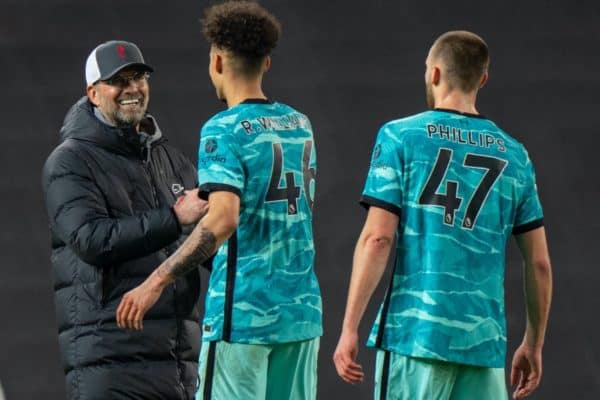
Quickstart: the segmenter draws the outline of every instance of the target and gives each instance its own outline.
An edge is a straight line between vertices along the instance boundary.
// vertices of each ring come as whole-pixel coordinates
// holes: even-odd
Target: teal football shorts
[[[319,337],[305,341],[273,344],[253,344],[231,343],[223,341],[203,342],[199,362],[199,388],[196,396],[196,400],[288,400],[316,400],[317,378],[317,361],[320,339]]]
[[[378,350],[376,363],[374,400],[475,400],[504,400],[508,399],[505,380],[504,368],[487,368],[421,358],[414,358],[383,350]]]

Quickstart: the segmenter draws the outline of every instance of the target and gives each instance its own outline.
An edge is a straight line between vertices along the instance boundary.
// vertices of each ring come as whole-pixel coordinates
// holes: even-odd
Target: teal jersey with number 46
[[[523,233],[543,225],[542,212],[536,189],[534,169],[524,147],[489,120],[481,116],[436,109],[385,124],[378,135],[361,201],[363,205],[382,208],[399,216],[396,256],[391,282],[368,340],[369,345],[409,356],[434,359],[472,365],[498,368],[504,366],[506,347],[506,331],[504,297],[505,247],[510,235]]]
[[[308,118],[287,105],[261,100],[248,100],[216,115],[205,124],[201,132],[198,170],[200,194],[203,198],[216,191],[229,191],[240,197],[240,211],[238,229],[218,250],[214,258],[206,299],[203,332],[203,341],[225,340],[231,342],[260,344],[292,342],[314,338],[322,335],[320,290],[314,271],[314,251],[312,227],[312,207],[315,193],[316,157],[312,128]]]

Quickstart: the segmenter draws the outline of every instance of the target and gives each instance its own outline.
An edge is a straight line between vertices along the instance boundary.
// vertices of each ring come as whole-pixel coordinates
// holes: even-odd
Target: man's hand
[[[116,314],[116,318],[118,326],[125,329],[130,329],[143,330],[143,319],[145,314],[157,301],[162,293],[163,287],[158,285],[153,284],[153,280],[145,280],[142,284],[126,293],[118,306]]]
[[[516,351],[513,357],[511,373],[511,386],[517,386],[513,394],[513,400],[520,400],[531,394],[539,385],[542,374],[542,360],[541,347],[535,348],[523,342]]]
[[[183,195],[177,198],[177,200],[173,207],[176,215],[180,224],[183,225],[195,224],[208,212],[208,202],[199,198],[198,195],[198,189],[194,189],[189,191],[185,191]]]
[[[362,370],[362,366],[355,361],[358,353],[358,334],[355,332],[346,333],[344,330],[341,335],[337,346],[333,356],[333,360],[338,374],[343,380],[349,383],[354,384],[362,382],[364,377],[364,373]]]

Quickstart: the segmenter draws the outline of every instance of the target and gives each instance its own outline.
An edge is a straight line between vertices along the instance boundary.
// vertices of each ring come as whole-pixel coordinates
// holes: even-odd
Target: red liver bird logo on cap
[[[122,45],[118,45],[116,49],[117,49],[117,53],[119,58],[122,60],[124,60],[126,57],[126,51],[125,46],[121,44]]]

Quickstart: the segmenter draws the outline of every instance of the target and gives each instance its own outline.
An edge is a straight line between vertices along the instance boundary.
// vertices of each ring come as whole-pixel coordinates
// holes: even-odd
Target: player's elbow
[[[229,237],[234,233],[238,226],[239,221],[239,217],[237,214],[229,213],[225,213],[221,216],[219,226],[220,224],[220,230],[224,236]]]
[[[234,233],[238,226],[239,220],[239,212],[235,209],[226,205],[226,204],[221,203],[211,209],[209,205],[209,211],[203,219],[203,225],[214,233],[217,238],[227,239]]]
[[[550,260],[548,256],[544,254],[536,256],[535,255],[527,260],[526,265],[527,270],[526,274],[538,282],[551,285],[552,279],[552,269]]]
[[[533,271],[536,275],[547,276],[551,276],[552,270],[551,263],[549,257],[538,257],[540,258],[535,258],[530,261],[530,266]]]
[[[382,232],[373,232],[365,235],[363,240],[365,247],[375,252],[388,251],[393,243],[393,236]]]
[[[109,264],[114,256],[113,242],[109,234],[102,225],[98,223],[98,219],[84,224],[77,229],[72,231],[68,240],[69,246],[76,255],[83,261],[88,264],[100,267]]]

